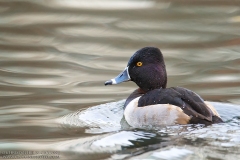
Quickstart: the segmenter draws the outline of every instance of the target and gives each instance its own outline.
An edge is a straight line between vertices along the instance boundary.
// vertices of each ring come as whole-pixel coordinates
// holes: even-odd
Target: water
[[[0,7],[0,130],[0,156],[8,156],[8,158],[22,158],[27,155],[40,159],[126,159],[176,159],[231,160],[240,159],[240,133],[240,97],[240,53],[240,1],[193,1],[189,0],[181,1],[176,0],[166,1],[137,1],[133,0],[127,1],[120,0],[112,1],[43,0],[39,1],[21,0],[0,0]],[[131,82],[113,86],[103,86],[105,81],[118,75],[125,67],[130,56],[137,50],[146,46],[158,46],[162,51],[166,61],[168,76],[168,87],[179,86],[188,88],[198,93],[205,99],[212,102],[227,123],[222,125],[215,125],[205,128],[201,126],[178,126],[158,128],[138,129],[130,128],[121,118],[124,100],[137,86]]]

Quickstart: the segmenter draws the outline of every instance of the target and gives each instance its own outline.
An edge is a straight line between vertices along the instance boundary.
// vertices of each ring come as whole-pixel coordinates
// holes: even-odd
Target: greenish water
[[[23,0],[0,0],[0,7],[0,151],[0,158],[21,159],[28,155],[25,159],[87,159],[177,159],[230,160],[240,159],[240,119],[240,6],[240,1],[215,1],[189,0],[151,1],[97,0],[91,1],[69,0],[41,0],[37,1]],[[123,100],[137,87],[131,82],[113,86],[104,86],[104,82],[114,77],[125,68],[129,58],[135,51],[146,46],[155,46],[160,48],[164,55],[168,74],[168,87],[179,86],[188,88],[201,95],[204,99],[212,102],[227,123],[220,125],[215,125],[205,128],[201,126],[178,126],[150,129],[133,129],[121,122]]]

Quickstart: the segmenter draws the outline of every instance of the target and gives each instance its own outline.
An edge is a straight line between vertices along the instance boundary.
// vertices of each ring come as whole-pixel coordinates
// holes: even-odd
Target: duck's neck
[[[166,88],[167,84],[167,75],[166,71],[165,66],[163,67],[157,67],[152,70],[151,71],[139,76],[143,76],[135,80],[135,82],[139,87],[142,91],[146,93],[147,92],[155,89]]]

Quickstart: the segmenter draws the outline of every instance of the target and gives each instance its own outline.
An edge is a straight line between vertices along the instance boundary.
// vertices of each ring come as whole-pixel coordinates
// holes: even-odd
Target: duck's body
[[[137,127],[150,126],[148,125],[157,126],[169,125],[180,124],[202,124],[209,125],[213,123],[219,123],[223,121],[219,117],[219,115],[212,105],[208,103],[203,101],[200,96],[193,92],[184,88],[176,87],[171,88],[162,89],[155,89],[150,91],[146,93],[142,93],[140,89],[135,90],[127,99],[124,105],[124,114],[126,121],[132,126]]]
[[[209,125],[215,123],[219,123],[223,122],[216,110],[210,104],[205,102],[200,96],[193,92],[187,89],[179,87],[166,88],[167,81],[167,77],[164,60],[162,54],[158,48],[150,47],[145,48],[141,49],[134,54],[129,61],[126,69],[120,74],[115,78],[111,80],[106,82],[105,85],[112,84],[117,84],[122,82],[131,80],[135,82],[139,87],[139,89],[136,89],[127,99],[124,106],[124,115],[127,122],[133,127],[152,126],[172,125],[177,124],[202,124]]]

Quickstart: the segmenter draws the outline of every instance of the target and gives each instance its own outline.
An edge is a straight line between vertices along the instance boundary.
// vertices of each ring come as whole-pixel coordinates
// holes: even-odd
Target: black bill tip
[[[104,86],[111,85],[112,85],[112,81],[110,80],[108,82],[107,80],[104,84],[106,85]]]

